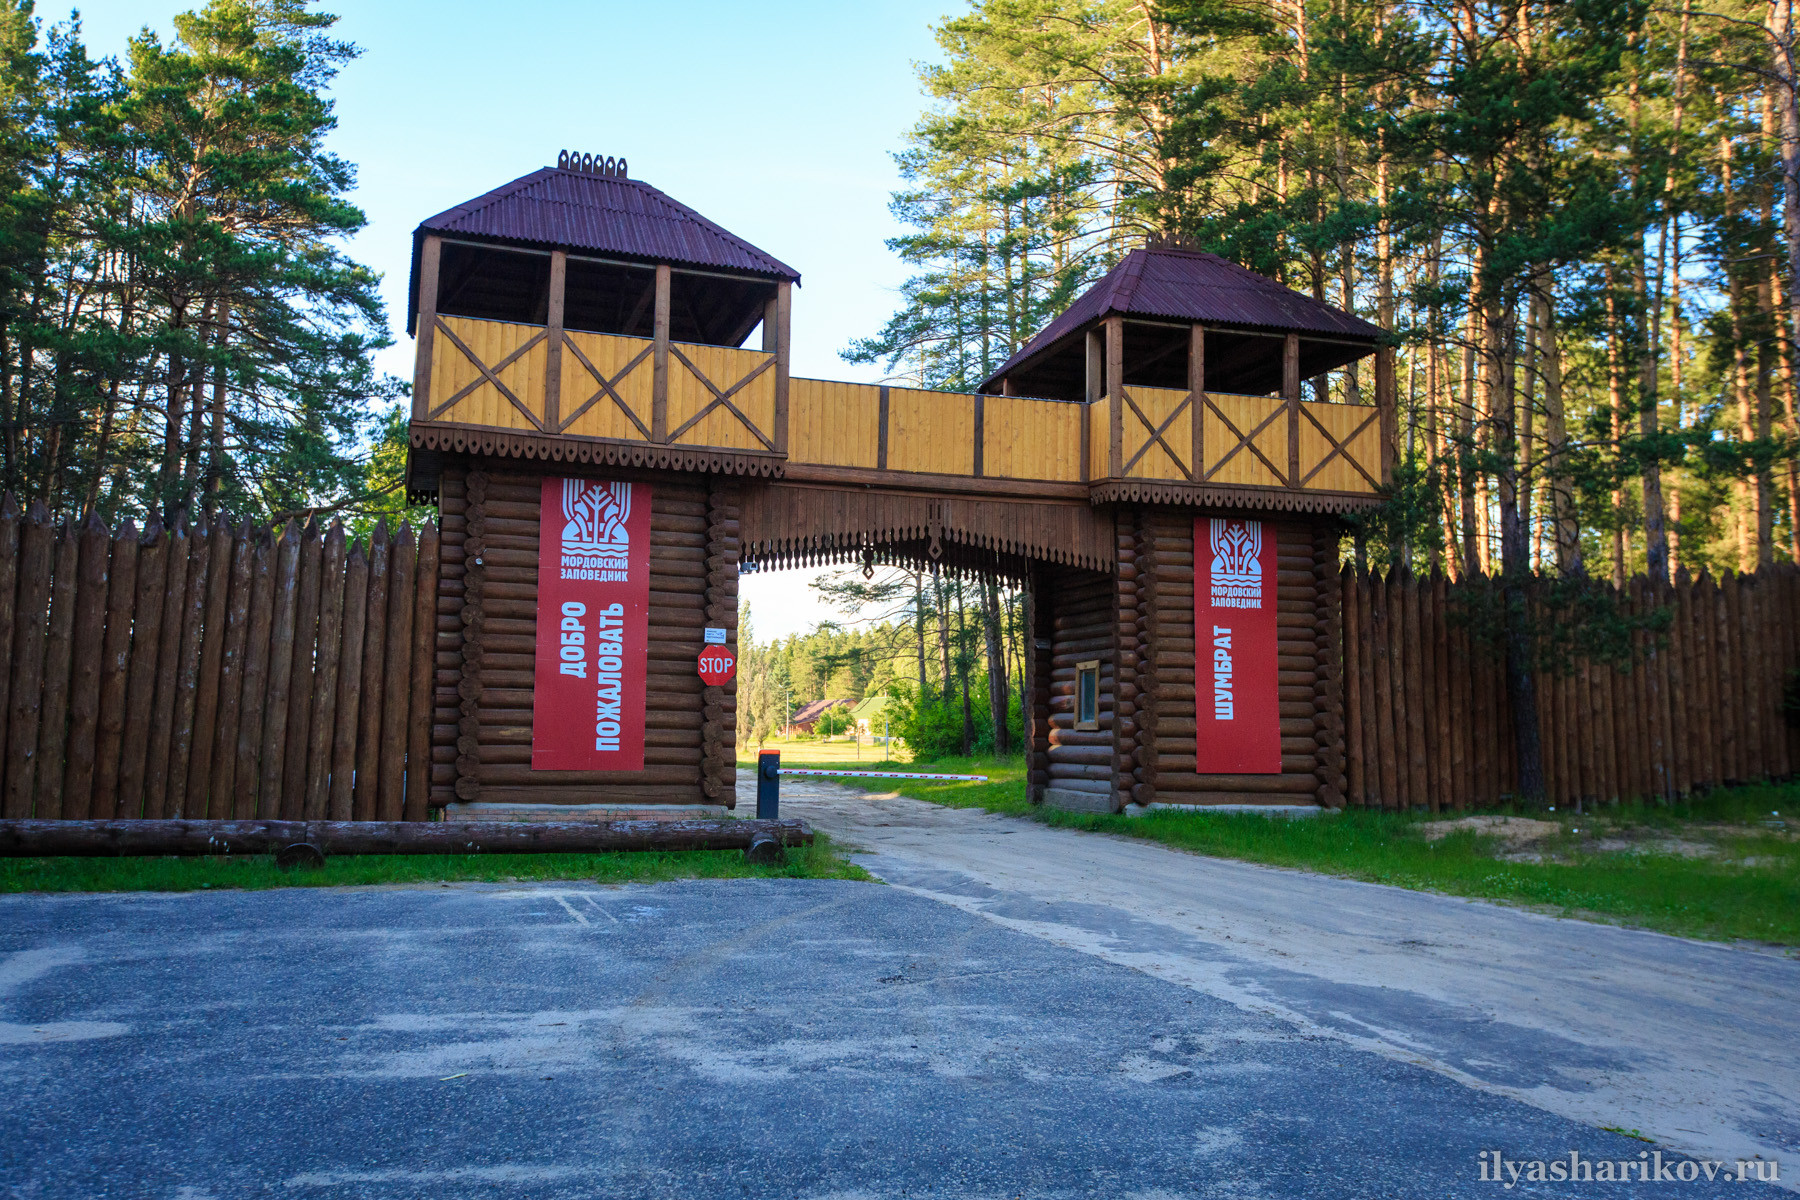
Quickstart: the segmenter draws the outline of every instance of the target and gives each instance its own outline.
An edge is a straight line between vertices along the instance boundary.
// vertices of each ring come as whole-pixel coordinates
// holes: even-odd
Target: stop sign
[[[698,672],[705,684],[712,686],[720,686],[729,682],[734,676],[736,665],[734,652],[727,646],[721,645],[708,645],[701,651],[698,661]]]

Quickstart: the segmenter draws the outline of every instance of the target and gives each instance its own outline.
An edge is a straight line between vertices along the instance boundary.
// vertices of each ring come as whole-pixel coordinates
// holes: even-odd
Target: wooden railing
[[[778,447],[776,355],[769,353],[671,341],[666,360],[659,360],[652,340],[572,331],[551,331],[539,326],[438,315],[430,345],[429,393],[422,407],[423,419],[549,435],[588,437],[777,454]]]
[[[988,396],[810,379],[792,379],[783,405],[774,353],[669,342],[665,361],[649,339],[547,329],[529,325],[439,315],[420,352],[431,354],[428,397],[415,419],[541,434],[769,454],[795,465],[1070,484],[1123,480],[1373,494],[1382,480],[1381,425],[1376,407],[1287,401],[1278,398],[1131,386],[1092,405],[1012,396]]]
[[[1106,423],[1091,431],[1090,458],[1099,465],[1092,478],[1135,479],[1346,492],[1376,492],[1382,473],[1380,412],[1372,406],[1287,401],[1279,397],[1202,392],[1197,403],[1202,419],[1198,440],[1194,428],[1195,397],[1186,390],[1128,387],[1103,399]]]

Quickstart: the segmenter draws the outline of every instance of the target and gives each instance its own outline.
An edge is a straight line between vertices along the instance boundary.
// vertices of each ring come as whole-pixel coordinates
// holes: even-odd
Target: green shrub
[[[932,690],[920,697],[915,686],[902,682],[892,685],[888,692],[892,702],[888,712],[892,734],[911,747],[915,761],[931,761],[963,753],[964,707],[960,694],[947,698]],[[972,724],[971,752],[976,755],[992,755],[995,749],[985,674],[972,682],[968,713]],[[1023,744],[1023,714],[1018,694],[1009,689],[1008,723],[1012,749],[1016,752]]]

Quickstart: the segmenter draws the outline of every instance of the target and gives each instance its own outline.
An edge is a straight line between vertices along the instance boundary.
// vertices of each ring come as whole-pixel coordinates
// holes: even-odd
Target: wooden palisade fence
[[[280,534],[216,518],[189,529],[54,525],[39,505],[22,515],[10,495],[0,502],[0,816],[8,819],[161,818],[424,821],[433,807],[431,759],[440,626],[462,618],[440,614],[439,532],[434,525],[349,543],[342,526],[288,525]],[[1789,672],[1800,665],[1800,566],[1784,564],[1748,574],[1689,580],[1658,590],[1640,578],[1614,600],[1627,615],[1669,610],[1662,633],[1638,633],[1630,663],[1573,662],[1535,675],[1549,802],[1671,797],[1728,783],[1789,776],[1800,770],[1800,731],[1788,723],[1782,700]],[[1497,639],[1483,638],[1465,615],[1491,607],[1492,584],[1344,570],[1319,619],[1321,653],[1338,661],[1321,716],[1322,739],[1342,749],[1319,756],[1320,795],[1368,807],[1455,809],[1501,804],[1515,789],[1514,733]]]
[[[53,525],[40,505],[22,515],[9,495],[0,506],[0,810],[5,819],[141,818],[420,820],[427,818],[438,533],[404,527],[391,539],[383,525],[365,542],[348,543],[342,526],[287,525],[280,535],[216,518],[193,526],[107,529],[96,517],[78,527]]]
[[[1683,571],[1676,586],[1657,589],[1641,576],[1612,598],[1626,616],[1668,609],[1663,633],[1636,632],[1631,662],[1615,665],[1576,658],[1535,674],[1548,802],[1559,805],[1633,799],[1666,799],[1719,785],[1792,775],[1800,761],[1800,734],[1786,719],[1782,698],[1788,674],[1800,661],[1800,566],[1781,564],[1750,573],[1689,579]],[[1515,737],[1498,639],[1479,636],[1467,614],[1482,607],[1469,589],[1496,589],[1487,578],[1458,584],[1396,572],[1386,577],[1346,569],[1342,576],[1344,778],[1334,781],[1352,806],[1443,809],[1496,805],[1512,795],[1516,784]],[[1545,582],[1534,581],[1531,603],[1544,623]]]

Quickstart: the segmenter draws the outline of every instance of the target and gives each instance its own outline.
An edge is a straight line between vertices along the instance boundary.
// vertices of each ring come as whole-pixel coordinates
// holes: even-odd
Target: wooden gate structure
[[[1026,584],[1033,636],[1027,669],[1029,781],[1034,800],[1109,811],[1130,802],[1340,804],[1344,768],[1335,619],[1340,515],[1373,504],[1389,470],[1394,427],[1392,359],[1380,329],[1214,256],[1156,244],[1134,251],[971,394],[793,378],[788,364],[793,269],[628,174],[623,161],[568,154],[548,167],[424,221],[415,232],[409,328],[417,337],[408,490],[439,508],[441,533],[431,803],[457,817],[522,805],[621,810],[734,806],[735,687],[704,687],[694,666],[709,627],[735,645],[739,570],[835,562],[903,562],[1005,575]],[[649,483],[652,496],[642,770],[533,769],[541,498],[546,477]],[[1276,545],[1280,769],[1254,774],[1199,774],[1196,759],[1195,517],[1253,518]],[[1079,666],[1092,672],[1091,711],[1076,716]]]

